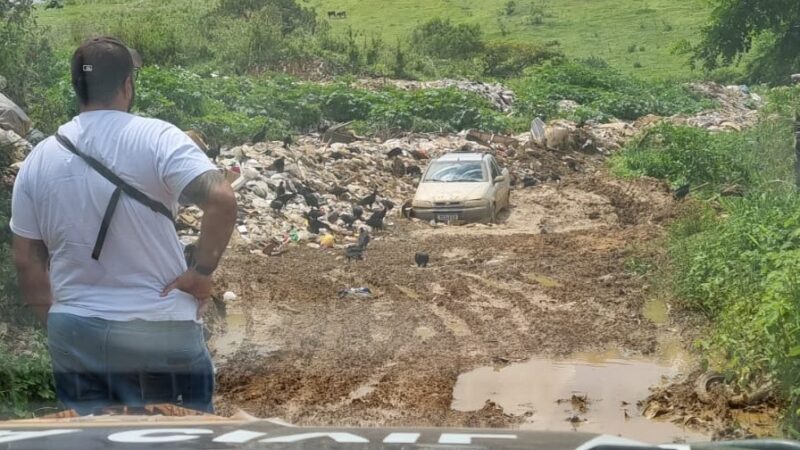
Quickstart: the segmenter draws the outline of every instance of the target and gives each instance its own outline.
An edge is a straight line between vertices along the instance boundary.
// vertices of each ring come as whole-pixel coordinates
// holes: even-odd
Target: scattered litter
[[[226,302],[234,301],[237,300],[238,296],[234,293],[230,291],[226,291],[223,295],[223,300]]]
[[[358,298],[369,298],[372,294],[369,288],[365,287],[353,287],[341,290],[338,293],[339,298],[351,297]]]

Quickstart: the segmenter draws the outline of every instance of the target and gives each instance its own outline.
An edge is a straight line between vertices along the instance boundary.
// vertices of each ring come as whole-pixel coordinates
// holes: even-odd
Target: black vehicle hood
[[[618,437],[577,432],[541,432],[506,429],[392,428],[295,427],[274,419],[256,420],[205,420],[201,418],[141,417],[125,416],[87,418],[64,420],[44,420],[0,422],[0,449],[60,449],[230,449],[246,448],[253,449],[400,450],[429,450],[470,449],[501,450],[523,449],[548,450],[596,450],[633,449],[710,450],[719,447],[720,443],[690,444],[669,444],[658,447]],[[770,441],[771,445],[740,445],[736,448],[798,450],[797,444],[786,441]]]

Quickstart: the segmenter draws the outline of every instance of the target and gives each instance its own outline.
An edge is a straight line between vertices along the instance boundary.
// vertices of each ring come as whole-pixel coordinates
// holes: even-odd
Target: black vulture
[[[378,191],[376,188],[372,193],[368,195],[359,201],[358,204],[362,206],[367,206],[371,207],[375,203]]]
[[[304,192],[303,195],[305,201],[308,206],[312,208],[318,208],[319,206],[319,202],[318,198],[312,193],[310,192]]]
[[[368,231],[364,228],[362,227],[359,234],[358,241],[358,245],[362,250],[366,250],[368,245],[370,241],[370,237]]]
[[[418,267],[427,267],[428,261],[429,263],[429,256],[427,253],[417,252],[415,255],[415,263],[416,263]]]
[[[392,159],[390,158],[395,158],[399,156],[403,153],[403,149],[399,147],[396,147],[392,149],[387,153],[387,158]]]
[[[363,216],[364,211],[362,207],[358,206],[354,206],[352,209],[352,216],[356,219],[361,219]]]
[[[690,183],[686,183],[674,191],[673,196],[676,200],[682,200],[689,194],[691,189],[690,187]]]
[[[285,159],[284,157],[280,157],[273,161],[273,163],[266,169],[275,171],[279,173],[283,172],[285,168]]]
[[[395,203],[388,199],[384,199],[380,201],[387,210],[391,210],[395,207]]]
[[[363,249],[357,245],[350,245],[345,248],[345,256],[348,262],[354,259],[360,260],[363,259]]]
[[[283,181],[281,181],[278,186],[276,190],[276,193],[278,197],[279,197],[285,194],[286,193],[285,186],[285,182]]]
[[[371,227],[375,229],[383,229],[383,221],[385,217],[388,210],[384,208],[374,213],[367,219],[365,223]]]

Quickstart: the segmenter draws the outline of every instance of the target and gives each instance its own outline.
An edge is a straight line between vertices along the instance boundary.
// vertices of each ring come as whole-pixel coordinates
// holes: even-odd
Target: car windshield
[[[426,174],[424,181],[427,182],[479,182],[486,181],[486,176],[483,165],[480,161],[434,161],[431,165]]]

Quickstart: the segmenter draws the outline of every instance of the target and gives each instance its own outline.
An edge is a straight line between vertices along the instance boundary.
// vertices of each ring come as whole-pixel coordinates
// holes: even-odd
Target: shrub
[[[412,31],[411,44],[414,49],[423,54],[437,58],[448,59],[464,59],[474,56],[483,50],[482,32],[479,25],[454,24],[448,19],[434,18],[420,25]]]
[[[41,403],[53,404],[55,400],[55,394],[50,359],[46,349],[45,337],[37,332],[33,339],[24,344],[27,348],[23,351],[11,350],[4,342],[0,341],[0,360],[4,361],[0,366],[0,418],[10,418],[29,417],[34,406]]]
[[[15,1],[0,1],[0,43],[0,74],[6,78],[8,83],[4,93],[19,105],[24,108],[32,104],[30,96],[34,88],[47,85],[51,79],[56,78],[55,71],[59,66],[54,55],[50,44],[46,37],[46,30],[38,26],[33,15],[32,0],[19,0]]]
[[[527,70],[525,76],[512,82],[511,87],[518,94],[514,108],[520,114],[527,117],[539,116],[548,119],[560,116],[557,105],[559,100],[570,99],[588,108],[599,111],[606,120],[613,118],[632,120],[647,114],[668,115],[679,113],[692,113],[713,105],[710,101],[700,99],[683,86],[664,83],[642,81],[623,74],[609,67],[600,59],[556,62]]]
[[[792,155],[785,148],[781,151],[781,142],[791,137],[791,130],[786,122],[766,122],[758,128],[741,133],[722,133],[714,134],[692,127],[661,124],[647,130],[627,144],[623,151],[612,157],[612,166],[619,175],[648,176],[668,180],[673,186],[689,182],[694,185],[708,185],[711,191],[724,184],[737,184],[745,186],[756,186],[771,178],[784,177],[791,168],[784,158]],[[778,147],[767,152],[760,150],[773,145]]]
[[[560,60],[564,56],[560,50],[557,42],[543,45],[537,45],[522,43],[500,42],[491,42],[487,44],[481,59],[484,74],[488,76],[506,78],[520,76],[527,67],[538,65],[550,60]]]
[[[514,14],[516,10],[517,5],[515,1],[513,0],[508,0],[504,5],[503,9],[503,13],[507,16],[510,16]]]

